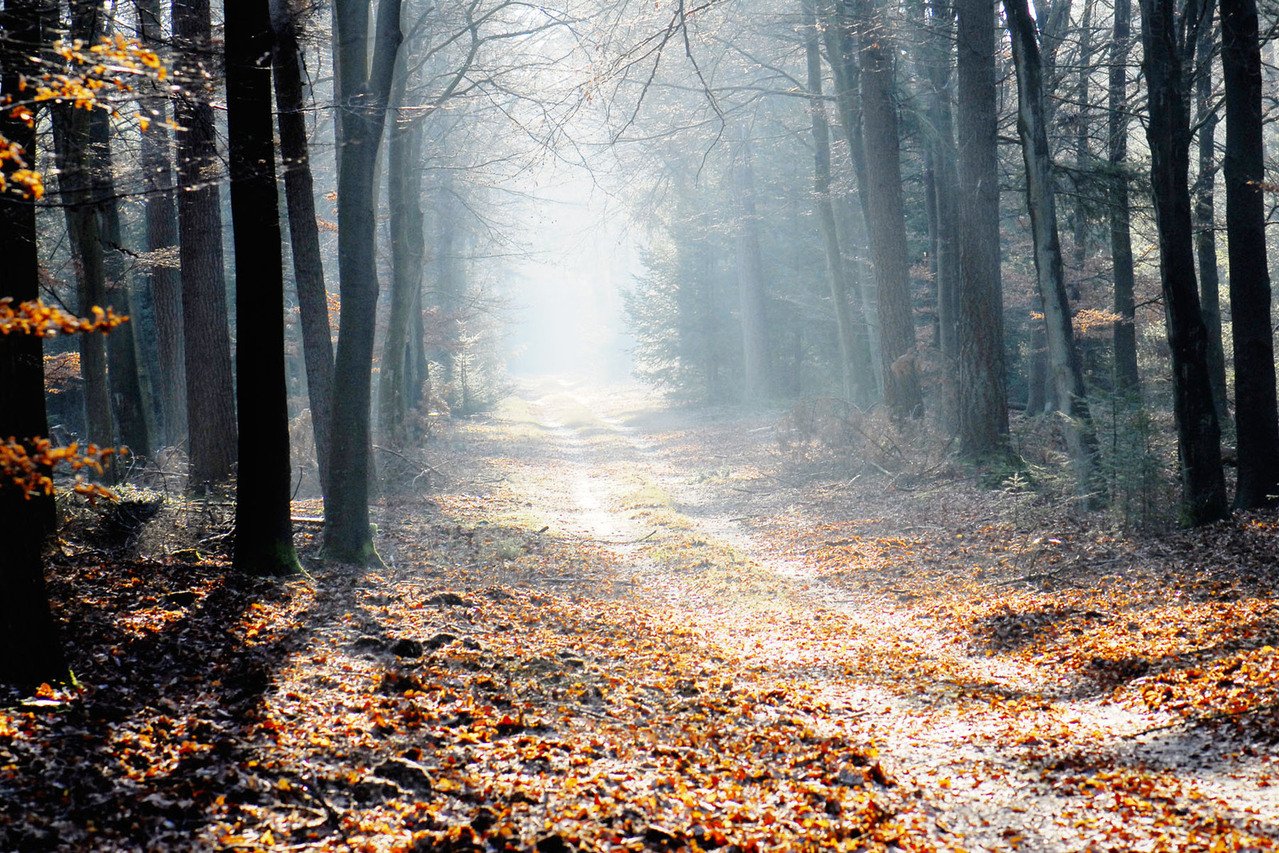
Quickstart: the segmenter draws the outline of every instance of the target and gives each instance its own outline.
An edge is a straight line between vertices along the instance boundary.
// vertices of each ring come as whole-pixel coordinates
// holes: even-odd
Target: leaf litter
[[[363,572],[313,565],[307,577],[281,583],[234,576],[217,553],[141,558],[68,547],[50,577],[79,686],[11,698],[0,712],[0,847],[5,849],[624,850],[956,849],[1270,850],[1279,836],[1271,776],[1276,714],[1273,516],[1250,516],[1204,531],[1140,540],[1070,522],[1035,530],[1010,522],[997,496],[940,476],[937,486],[898,492],[881,472],[801,468],[771,445],[761,420],[734,413],[655,410],[650,400],[550,383],[529,388],[491,420],[456,426],[438,464],[456,474],[439,494],[390,494],[378,512],[385,569]]]

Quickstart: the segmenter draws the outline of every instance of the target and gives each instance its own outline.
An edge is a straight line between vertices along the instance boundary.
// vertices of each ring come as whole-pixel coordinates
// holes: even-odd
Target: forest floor
[[[979,489],[945,466],[916,477],[895,476],[855,458],[812,457],[778,448],[780,414],[671,407],[644,393],[549,379],[526,383],[489,417],[445,426],[426,452],[393,457],[412,481],[375,510],[385,569],[360,572],[308,562],[309,574],[290,581],[258,581],[230,574],[221,551],[227,510],[216,503],[165,509],[123,548],[107,531],[65,542],[50,577],[78,682],[0,707],[0,849],[393,850],[570,849],[1253,850],[1279,847],[1279,597],[1279,536],[1274,515],[1248,516],[1192,533],[1125,535],[1036,507],[1034,495]],[[298,539],[310,554],[317,526],[303,521]]]

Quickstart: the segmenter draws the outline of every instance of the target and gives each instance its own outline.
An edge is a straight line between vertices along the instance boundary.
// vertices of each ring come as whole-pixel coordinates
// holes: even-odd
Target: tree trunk
[[[149,92],[142,106],[150,123],[149,129],[140,135],[140,156],[145,188],[144,209],[149,287],[155,310],[158,358],[158,387],[163,443],[170,446],[186,441],[187,433],[181,279],[176,259],[178,251],[178,224],[175,198],[167,99],[158,88]],[[140,40],[146,46],[159,51],[165,43],[160,0],[135,0]]]
[[[1225,423],[1228,416],[1228,403],[1220,305],[1220,288],[1214,200],[1214,194],[1217,172],[1215,131],[1218,123],[1218,117],[1214,103],[1210,60],[1213,48],[1213,27],[1208,25],[1211,20],[1209,15],[1200,31],[1199,50],[1205,64],[1196,75],[1196,123],[1199,127],[1198,150],[1198,174],[1194,189],[1194,221],[1201,310],[1208,337],[1208,366],[1213,398],[1219,423]]]
[[[959,0],[958,7],[958,140],[960,269],[957,368],[958,430],[961,452],[975,459],[1005,452],[1008,429],[1008,410],[1005,372],[999,222],[1000,201],[997,146],[996,25],[990,4],[979,0]]]
[[[53,498],[39,494],[28,499],[12,484],[0,483],[0,539],[4,544],[3,592],[0,596],[0,682],[25,688],[65,678],[68,672],[45,587],[42,549],[54,526]],[[41,338],[12,333],[0,336],[0,436],[27,439],[47,435]],[[7,265],[0,282],[0,297],[11,297],[16,304],[40,298],[35,201],[12,191],[0,193],[0,252]],[[0,48],[0,96],[18,98],[22,74],[37,75],[40,70],[28,67],[27,58],[36,54],[46,45],[40,18],[41,0],[6,0],[0,19],[5,38]],[[25,161],[33,167],[36,161],[36,130],[6,110],[0,112],[0,134],[23,148]],[[22,165],[11,159],[2,164],[6,176]]]
[[[1149,117],[1147,137],[1152,156],[1151,175],[1161,261],[1161,280],[1172,360],[1174,409],[1180,454],[1184,521],[1192,526],[1220,519],[1228,512],[1220,453],[1220,427],[1213,404],[1207,363],[1208,337],[1200,310],[1194,267],[1188,172],[1190,139],[1186,66],[1194,60],[1194,38],[1177,41],[1182,24],[1175,11],[1176,0],[1141,0],[1143,66],[1148,88]],[[1200,19],[1198,0],[1188,0],[1183,16],[1192,23]]]
[[[235,253],[238,341],[236,359],[239,474],[237,478],[233,565],[240,571],[259,576],[285,576],[300,570],[292,539],[289,427],[285,356],[283,254],[275,170],[271,74],[272,38],[269,0],[236,0],[233,15],[230,0],[225,0],[225,52],[230,174],[230,196]]]
[[[935,231],[932,241],[937,313],[937,331],[936,346],[949,357],[951,366],[958,362],[959,291],[962,273],[960,231],[958,158],[952,105],[951,76],[952,63],[951,50],[955,33],[955,8],[946,0],[930,0],[919,5],[924,40],[919,49],[919,74],[924,91],[927,121],[925,139],[931,186],[925,186],[926,204],[933,212],[931,218]]]
[[[1075,198],[1072,213],[1073,248],[1075,253],[1074,268],[1082,275],[1087,255],[1087,205],[1086,196],[1088,188],[1085,176],[1090,167],[1089,139],[1090,119],[1089,95],[1091,75],[1094,69],[1092,52],[1094,0],[1084,0],[1081,22],[1079,30],[1079,48],[1075,97],[1077,114],[1075,122],[1074,163],[1075,170],[1074,185]]]
[[[108,303],[102,245],[93,190],[93,159],[90,147],[90,110],[77,108],[73,103],[55,103],[52,112],[58,183],[77,283],[77,311],[83,316],[89,316],[93,307],[105,308]],[[109,447],[116,442],[108,382],[106,338],[98,333],[78,336],[84,392],[85,423],[88,441]],[[75,0],[71,5],[70,35],[89,44],[95,43],[102,34],[102,8],[91,0]]]
[[[180,52],[179,77],[185,90],[176,97],[175,116],[183,131],[177,134],[179,190],[178,203],[188,435],[189,485],[194,491],[229,480],[236,457],[236,424],[222,238],[222,217],[217,177],[221,170],[216,144],[216,132],[211,102],[213,95],[205,81],[218,78],[213,69],[205,69],[201,58],[212,56],[209,0],[172,0],[174,39]]]
[[[338,77],[342,93],[338,175],[339,273],[341,306],[334,376],[333,441],[330,459],[331,492],[326,502],[325,553],[332,560],[356,564],[379,563],[369,526],[369,503],[371,375],[378,290],[376,251],[375,170],[400,40],[401,0],[380,0],[372,61],[368,60],[369,0],[334,0],[337,23]]]
[[[894,50],[888,29],[887,7],[872,5],[871,0],[859,0],[860,89],[863,109],[862,132],[866,162],[866,215],[875,274],[879,318],[881,371],[884,377],[884,400],[896,418],[919,417],[923,415],[923,403],[915,361],[916,341],[911,294],[902,189],[898,119],[895,97]]]
[[[1059,238],[1050,150],[1047,135],[1041,60],[1034,21],[1026,0],[1004,0],[1018,82],[1018,124],[1026,173],[1028,207],[1031,219],[1038,287],[1043,303],[1049,365],[1056,394],[1067,415],[1065,434],[1079,494],[1090,503],[1095,501],[1095,470],[1096,442],[1086,398],[1082,372],[1075,343]]]
[[[881,349],[878,309],[870,266],[865,259],[870,255],[867,214],[869,208],[865,150],[862,128],[862,112],[860,96],[861,74],[853,24],[846,0],[817,0],[817,12],[834,84],[833,91],[840,123],[846,140],[856,189],[856,206],[848,196],[840,199],[849,244],[858,253],[851,266],[855,286],[859,290],[868,332],[868,345],[873,355]],[[885,379],[880,359],[872,355],[872,361],[877,397],[885,387]]]
[[[154,427],[149,385],[144,386],[135,337],[139,330],[138,315],[131,311],[129,265],[123,250],[119,203],[113,177],[110,138],[110,118],[105,110],[96,110],[91,115],[90,138],[91,146],[93,194],[104,261],[107,305],[123,316],[132,316],[131,321],[113,330],[106,340],[110,391],[120,442],[128,448],[131,456],[145,458],[151,455]]]
[[[1108,157],[1111,177],[1109,221],[1114,289],[1114,311],[1118,318],[1113,328],[1115,371],[1115,386],[1117,394],[1139,400],[1140,390],[1136,343],[1135,285],[1130,226],[1130,206],[1127,165],[1128,124],[1127,105],[1127,67],[1131,21],[1131,0],[1114,0],[1113,42],[1110,55],[1108,104],[1109,114]]]
[[[329,486],[334,356],[327,297],[314,197],[314,188],[305,120],[306,111],[299,44],[297,13],[288,0],[272,0],[271,7],[275,36],[274,79],[291,251],[298,302],[314,444],[322,494],[328,497]]]
[[[827,263],[827,273],[840,347],[844,394],[858,406],[868,406],[875,392],[868,338],[859,294],[856,289],[848,287],[849,278],[844,263],[831,193],[831,159],[829,125],[822,96],[822,77],[817,26],[813,0],[804,0],[802,7],[805,42],[808,92],[812,97],[809,106],[814,147],[814,195]]]
[[[1261,186],[1265,179],[1261,63],[1256,0],[1221,0],[1222,55],[1226,109],[1226,144],[1224,160],[1231,321],[1235,378],[1236,429],[1238,445],[1238,479],[1234,506],[1247,510],[1272,503],[1279,485],[1279,411],[1277,407],[1273,335],[1271,325],[1271,290],[1267,259],[1264,201]]]
[[[744,136],[735,157],[734,178],[739,207],[736,234],[737,249],[736,256],[740,321],[742,338],[743,394],[748,402],[770,397],[772,391],[769,367],[762,256],[759,239],[759,226],[749,139]]]
[[[425,223],[421,206],[422,178],[421,158],[424,133],[422,118],[403,111],[408,71],[402,52],[394,88],[388,159],[387,187],[390,216],[392,263],[391,303],[379,379],[379,429],[389,442],[397,443],[407,439],[405,432],[411,404],[412,386],[416,371],[413,361],[412,336],[414,305],[420,303],[425,255]]]

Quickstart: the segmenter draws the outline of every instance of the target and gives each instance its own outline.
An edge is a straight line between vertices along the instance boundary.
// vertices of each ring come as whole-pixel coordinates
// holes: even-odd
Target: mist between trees
[[[1279,487],[1279,453],[1267,229],[1276,198],[1265,168],[1276,150],[1273,15],[1250,0],[1055,0],[1051,3],[842,0],[572,3],[252,0],[214,9],[206,0],[113,3],[6,0],[0,26],[7,154],[0,234],[8,267],[0,292],[13,308],[37,300],[87,318],[99,307],[131,319],[106,334],[43,337],[9,325],[0,346],[0,432],[31,465],[7,462],[0,533],[13,547],[3,619],[6,679],[37,683],[62,668],[41,578],[41,549],[55,529],[52,496],[31,488],[31,472],[79,457],[37,454],[52,447],[128,448],[101,464],[103,487],[139,483],[180,495],[235,495],[234,564],[255,575],[297,572],[290,498],[323,497],[324,556],[349,565],[378,563],[368,507],[379,489],[379,463],[396,471],[428,441],[438,419],[481,412],[503,395],[509,366],[555,364],[550,343],[597,367],[626,364],[683,399],[792,407],[791,420],[818,411],[898,445],[927,443],[994,483],[1051,470],[1076,509],[1150,522],[1152,506],[1180,506],[1176,521],[1195,526],[1268,504]]]

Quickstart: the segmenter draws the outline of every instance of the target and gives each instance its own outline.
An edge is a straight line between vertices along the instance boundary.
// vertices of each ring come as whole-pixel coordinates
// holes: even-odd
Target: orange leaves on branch
[[[22,302],[15,307],[11,297],[0,298],[0,334],[7,335],[12,333],[29,334],[41,337],[50,337],[60,334],[108,332],[127,321],[129,317],[116,314],[111,308],[103,309],[97,306],[92,307],[90,317],[85,318],[77,317],[54,306],[47,305],[40,300]]]
[[[44,187],[41,174],[30,168],[25,158],[25,152],[22,146],[12,142],[0,134],[0,192],[6,192],[11,188],[25,198],[38,200],[44,196]],[[30,122],[30,111],[23,107],[16,107],[12,112],[19,118]]]
[[[104,467],[111,457],[127,453],[124,449],[101,448],[91,443],[82,449],[78,442],[65,447],[54,447],[48,438],[37,437],[24,443],[11,436],[7,441],[0,441],[0,477],[11,482],[23,491],[26,498],[39,494],[51,495],[54,487],[52,472],[60,466],[74,472],[91,471],[100,476],[104,473]],[[112,501],[115,497],[109,490],[99,484],[87,482],[78,472],[72,490],[93,500],[101,497]]]
[[[8,95],[0,103],[0,108],[6,109],[10,118],[32,127],[35,123],[34,105],[43,102],[68,104],[81,109],[105,108],[118,118],[119,114],[106,97],[113,92],[132,96],[135,80],[164,81],[168,73],[158,53],[133,40],[117,35],[88,46],[81,40],[55,42],[51,49],[57,60],[33,57],[34,64],[51,69],[36,77],[23,76],[19,82],[20,100]],[[0,193],[12,191],[27,199],[39,200],[44,194],[43,175],[30,167],[24,147],[0,135]],[[138,115],[138,127],[144,131],[150,126],[150,120]]]

